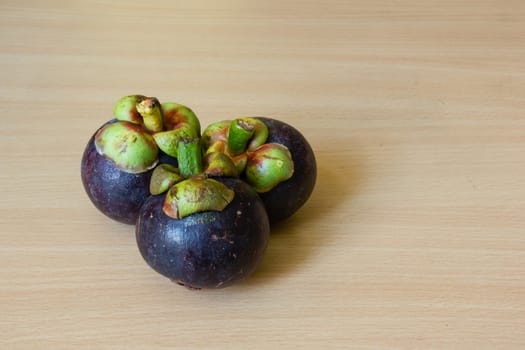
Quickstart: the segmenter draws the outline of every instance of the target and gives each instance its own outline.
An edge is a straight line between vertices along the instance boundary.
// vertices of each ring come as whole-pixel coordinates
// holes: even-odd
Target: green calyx
[[[130,95],[123,97],[117,101],[114,110],[114,114],[115,118],[121,121],[127,121],[144,126],[148,130],[152,133],[156,133],[183,128],[191,131],[191,137],[197,137],[200,133],[200,123],[194,112],[189,108],[181,104],[170,102],[161,104],[156,97],[147,97],[143,95]]]
[[[141,173],[152,169],[158,163],[158,148],[152,136],[139,125],[126,121],[119,121],[114,123],[106,125],[97,132],[95,136],[95,145],[97,152],[111,160],[115,165],[119,169],[129,173]]]
[[[201,141],[203,148],[206,152],[211,149],[211,152],[221,151],[228,154],[232,158],[248,151],[253,151],[265,143],[268,137],[269,133],[268,129],[265,123],[259,119],[254,117],[241,117],[234,120],[225,120],[211,124],[203,131]]]
[[[178,103],[160,103],[157,98],[140,95],[129,95],[121,98],[115,105],[114,116],[119,121],[107,125],[100,129],[95,136],[95,145],[98,153],[110,159],[117,168],[129,173],[141,173],[155,168],[152,174],[150,185],[150,192],[155,195],[168,191],[164,205],[164,210],[169,217],[180,218],[200,211],[224,209],[233,198],[234,192],[221,183],[206,177],[211,176],[242,177],[258,192],[262,193],[270,190],[293,175],[294,165],[290,151],[284,145],[273,143],[266,143],[269,135],[268,127],[261,119],[254,117],[243,117],[232,120],[225,120],[209,125],[202,134],[199,120],[191,109]],[[179,168],[164,164],[158,165],[159,150],[172,157],[177,158]]]
[[[205,159],[206,170],[203,171],[202,157],[200,139],[196,138],[180,138],[177,147],[179,168],[166,164],[160,164],[153,172],[150,184],[150,192],[154,195],[168,191],[163,206],[164,213],[174,219],[181,219],[192,214],[205,211],[221,211],[233,200],[235,193],[222,183],[206,177],[211,175],[230,176],[230,173],[224,173],[225,168],[233,174],[237,174],[235,166],[227,156],[222,154],[210,154]],[[215,169],[219,169],[222,173],[214,173]]]
[[[180,174],[179,169],[171,165],[167,164],[159,164],[153,171],[152,176],[150,182],[150,193],[153,195],[157,195],[166,192],[172,186],[181,181],[185,178]]]
[[[178,143],[180,139],[197,138],[198,134],[187,124],[183,123],[178,125],[175,129],[156,133],[153,136],[157,144],[162,151],[172,157],[178,157]]]
[[[232,160],[232,159],[223,153],[217,152],[213,152],[205,155],[204,160],[204,173],[209,176],[237,177],[238,177],[239,173],[237,167]]]
[[[230,189],[220,182],[212,179],[195,177],[182,181],[172,186],[168,192],[164,201],[163,210],[165,214],[174,219],[181,219],[189,215],[200,212],[209,211],[223,211],[234,198],[234,191]]]
[[[224,169],[232,174],[237,174],[235,166],[225,154],[210,154],[205,158],[203,166],[201,144],[200,138],[179,138],[177,145],[178,168],[161,164],[153,171],[150,187],[151,194],[159,194],[169,189],[163,205],[163,210],[165,214],[174,219],[180,219],[195,213],[206,211],[222,211],[233,199],[236,193],[220,182],[206,177],[220,174],[215,171],[221,171],[220,176],[231,176]]]
[[[123,97],[117,101],[114,110],[114,117],[121,122],[128,122],[142,127],[144,132],[151,134],[158,148],[165,153],[174,158],[178,158],[178,143],[181,138],[199,138],[200,134],[200,123],[194,112],[189,108],[183,105],[171,102],[161,104],[156,97],[147,97],[143,95],[131,95]],[[127,171],[130,167],[124,166],[120,163],[123,171]],[[141,154],[134,154],[133,158],[140,158]],[[118,157],[111,156],[110,159],[117,160]],[[145,159],[144,162],[150,161]]]
[[[276,143],[269,143],[261,146],[253,152],[249,153],[245,170],[246,181],[258,192],[262,193],[267,192],[282,182],[287,180],[293,175],[294,169],[294,165],[291,154],[287,147]]]
[[[211,152],[217,152],[218,151],[225,152],[228,136],[228,132],[231,122],[230,120],[223,120],[225,121],[216,122],[209,125],[206,128],[203,132],[201,138],[201,145],[207,154],[209,149]]]
[[[136,124],[143,124],[143,119],[136,107],[138,103],[139,103],[147,97],[140,95],[128,95],[130,96],[125,96],[118,100],[115,105],[113,113],[115,118],[121,121],[127,121]]]
[[[115,118],[121,121],[127,121],[136,124],[142,125],[149,131],[153,133],[158,132],[163,130],[163,118],[160,104],[157,98],[153,97],[148,97],[141,95],[128,95],[130,96],[125,96],[118,100],[114,108],[114,113]]]
[[[208,165],[209,172],[221,174],[227,172],[219,168],[231,168],[231,163],[235,166],[237,173],[247,181],[256,191],[260,193],[269,191],[280,183],[287,180],[293,175],[294,165],[289,149],[282,144],[266,143],[269,135],[268,127],[261,119],[254,117],[243,117],[230,121],[224,121],[212,124],[205,129],[202,138],[202,144],[205,155],[212,154],[206,164],[214,164],[215,166]],[[216,153],[220,153],[227,156],[232,162],[225,162],[224,157],[219,159]],[[235,172],[229,170],[230,175]]]
[[[165,131],[158,132],[153,135],[156,142],[160,149],[165,153],[173,157],[178,157],[178,143],[180,138],[198,138],[200,134],[200,122],[192,110],[185,106],[175,103],[164,103],[161,106]]]
[[[197,117],[193,111],[189,108],[183,105],[171,102],[167,103],[162,103],[161,107],[164,120],[165,129],[170,130],[175,129],[182,124],[183,124],[195,134],[193,137],[197,137],[200,133],[200,123]]]
[[[238,177],[248,162],[244,149],[230,157],[228,150],[228,132],[231,121],[217,123],[209,127],[201,138],[201,125],[194,112],[186,106],[176,103],[160,103],[157,98],[140,95],[128,95],[118,100],[114,109],[114,115],[117,121],[100,129],[95,136],[95,145],[98,153],[110,159],[117,168],[129,173],[141,173],[153,169],[150,182],[150,194],[157,195],[167,192],[163,210],[169,216],[176,220],[198,212],[213,210],[221,211],[233,200],[235,193],[222,183],[207,177],[210,176],[225,176]],[[159,150],[177,159],[179,168],[167,164],[158,164]],[[249,142],[259,133],[248,120],[246,126],[251,133],[241,148],[249,147]],[[201,149],[209,151],[205,157]]]

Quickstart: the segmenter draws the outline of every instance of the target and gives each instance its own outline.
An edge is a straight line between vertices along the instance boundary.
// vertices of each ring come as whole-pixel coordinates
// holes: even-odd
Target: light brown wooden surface
[[[525,349],[525,1],[163,1],[9,1],[0,3],[0,169],[0,349],[229,349],[342,348],[371,349]],[[110,118],[115,100],[135,92],[190,105],[204,124],[241,115],[265,115],[281,119],[301,129],[315,150],[319,169],[317,188],[306,206],[286,224],[275,229],[262,266],[252,277],[237,286],[217,291],[190,291],[171,283],[147,267],[136,249],[133,227],[112,222],[92,207],[80,183],[79,165],[84,145],[96,128]]]

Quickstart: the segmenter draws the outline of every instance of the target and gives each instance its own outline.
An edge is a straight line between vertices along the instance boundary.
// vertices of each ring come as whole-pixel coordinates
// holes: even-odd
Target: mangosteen
[[[89,198],[100,211],[109,217],[120,222],[128,224],[135,224],[140,207],[150,195],[149,187],[153,169],[159,162],[177,166],[177,161],[173,156],[173,134],[159,138],[155,136],[166,132],[164,128],[168,125],[182,135],[197,135],[200,131],[200,126],[197,118],[190,109],[181,105],[170,103],[161,105],[156,98],[150,98],[140,95],[130,95],[122,98],[116,103],[114,111],[115,119],[108,122],[98,129],[88,142],[84,152],[81,164],[81,179]]]
[[[243,117],[230,121],[222,121],[208,126],[202,136],[202,142],[207,154],[223,153],[229,157],[236,166],[240,177],[254,188],[259,194],[266,208],[271,223],[275,223],[291,216],[305,203],[311,194],[315,185],[316,177],[316,163],[313,151],[304,136],[296,129],[281,121],[273,119],[260,117]]]
[[[142,147],[148,149],[149,164],[143,163],[141,168],[136,165],[135,172],[125,170],[120,167],[112,160],[97,150],[96,143],[97,135],[100,136],[107,127],[119,125],[117,121],[111,121],[102,126],[90,139],[85,149],[81,164],[81,176],[84,187],[89,198],[100,211],[109,217],[117,221],[128,224],[135,224],[138,212],[142,204],[149,195],[149,186],[152,170],[158,161],[158,150],[152,139],[148,138],[149,134],[144,134]],[[140,134],[140,129],[136,128],[134,124],[126,125],[136,129],[130,132],[133,138]],[[138,172],[139,168],[145,171]]]
[[[170,181],[175,182],[165,194],[154,195],[148,198],[141,208],[136,227],[136,239],[139,250],[145,261],[156,271],[181,285],[194,289],[226,287],[245,278],[253,272],[259,264],[267,246],[269,237],[269,221],[263,204],[255,190],[242,180],[220,176],[212,178],[208,173],[211,168],[215,172],[222,164],[220,159],[202,163],[199,140],[191,139],[180,139],[178,146],[179,168],[167,167],[156,169],[152,179],[152,193],[160,193]],[[226,161],[228,167],[235,167]]]
[[[269,221],[264,207],[256,192],[242,180],[231,178],[221,178],[219,183],[226,185],[233,193],[233,199],[223,210],[207,210],[179,218],[174,218],[167,215],[165,209],[166,195],[151,196],[142,207],[137,221],[136,234],[137,243],[141,254],[146,262],[156,271],[174,281],[189,288],[219,288],[226,287],[249,276],[259,264],[267,246],[269,237]],[[197,179],[191,184],[197,188],[203,188],[202,181],[217,181],[210,179]],[[220,190],[215,189],[213,196],[220,196]]]
[[[293,161],[293,175],[288,179],[279,183],[274,187],[268,191],[261,191],[259,194],[267,210],[271,222],[274,223],[288,218],[304,205],[312,193],[316,183],[317,171],[316,161],[314,153],[310,145],[304,136],[296,129],[290,125],[279,120],[261,117],[256,118],[263,121],[268,128],[268,137],[266,141],[267,144],[277,144],[285,146],[290,153]]]

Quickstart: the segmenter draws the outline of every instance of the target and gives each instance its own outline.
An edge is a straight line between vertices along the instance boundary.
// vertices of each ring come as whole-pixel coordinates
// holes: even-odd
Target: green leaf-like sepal
[[[224,152],[226,146],[228,135],[228,130],[232,120],[223,120],[225,121],[216,122],[209,125],[206,128],[203,132],[201,138],[202,149],[207,153],[210,148],[214,148],[209,152],[215,152],[219,151]]]
[[[214,152],[212,153],[208,153],[204,158],[204,162],[205,174],[211,176],[237,177],[239,173],[236,166],[233,162],[231,158],[224,154],[219,152]]]
[[[127,121],[136,124],[142,124],[143,120],[136,107],[139,102],[140,102],[147,97],[140,95],[128,95],[130,96],[125,96],[118,100],[115,105],[113,113],[115,118],[121,121]]]
[[[198,212],[211,211],[223,211],[233,199],[235,195],[234,191],[230,189],[220,182],[212,179],[202,178],[190,178],[174,185],[167,193],[163,206],[163,210],[165,214],[174,219],[180,219]]]
[[[145,172],[155,167],[158,162],[158,148],[153,138],[142,126],[125,121],[119,121],[114,123],[106,125],[97,132],[95,136],[95,144],[97,152],[111,160],[117,168],[129,173],[140,173]]]
[[[184,123],[179,125],[176,129],[155,133],[153,136],[159,148],[165,153],[173,157],[177,158],[178,143],[181,138],[193,138],[198,137],[188,124]]]
[[[291,154],[287,147],[283,145],[275,143],[269,143],[261,146],[253,152],[248,154],[248,158],[245,173],[246,180],[257,192],[262,193],[267,192],[282,182],[287,180],[293,175],[294,169],[294,164],[292,160]]]
[[[189,137],[198,137],[200,133],[200,123],[197,117],[193,111],[189,108],[183,105],[177,103],[170,102],[166,103],[162,103],[161,106],[162,111],[165,130],[170,130],[178,128],[180,124],[187,124],[192,132],[192,135]]]
[[[244,171],[247,164],[247,160],[248,158],[247,153],[243,153],[239,155],[231,158],[232,161],[235,165],[237,169],[237,172],[240,174]]]
[[[152,176],[150,182],[150,193],[153,195],[157,195],[166,192],[171,186],[185,179],[179,172],[179,169],[169,164],[159,164],[153,171]]]

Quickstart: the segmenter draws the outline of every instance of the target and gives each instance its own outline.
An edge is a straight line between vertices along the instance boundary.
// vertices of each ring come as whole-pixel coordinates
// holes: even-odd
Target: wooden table
[[[525,1],[278,1],[7,1],[0,5],[1,120],[0,133],[0,349],[325,349],[525,349]],[[319,171],[317,186],[308,203],[286,224],[275,228],[261,268],[243,283],[223,290],[189,291],[154,273],[143,261],[136,247],[133,227],[113,222],[98,212],[89,201],[80,182],[80,160],[84,146],[95,129],[111,117],[113,105],[120,96],[140,93],[190,105],[204,124],[243,115],[265,115],[284,120],[300,129],[315,149]]]

